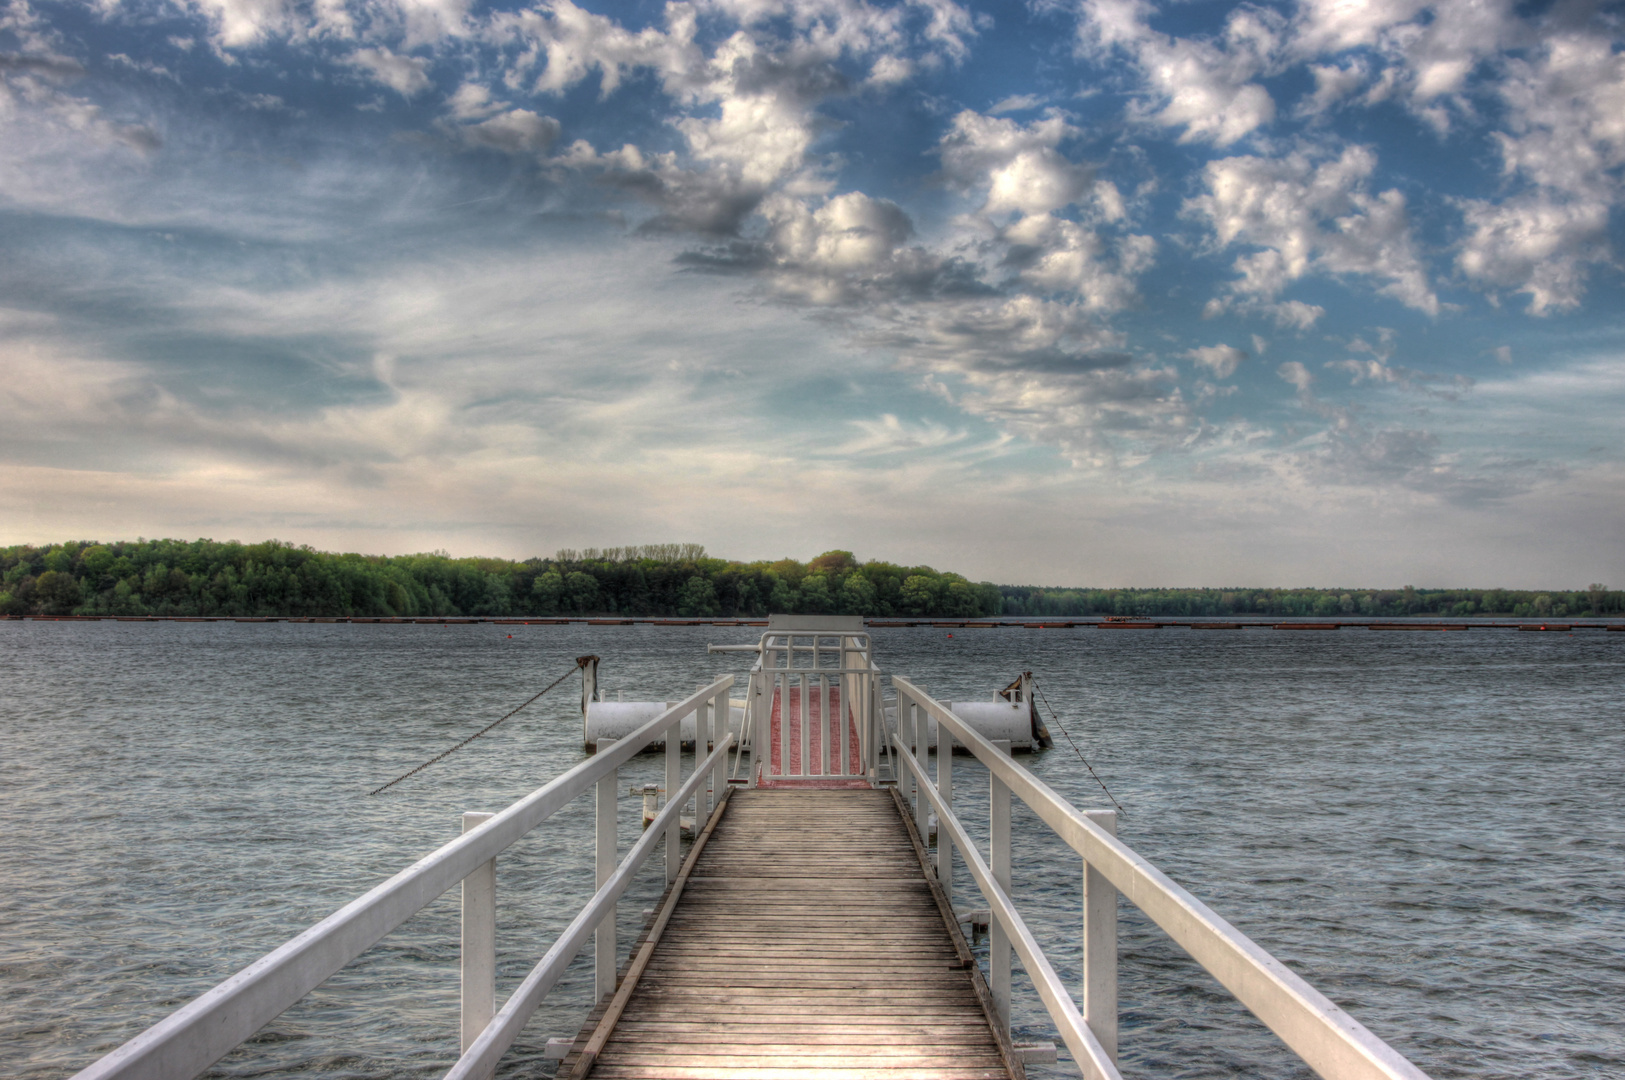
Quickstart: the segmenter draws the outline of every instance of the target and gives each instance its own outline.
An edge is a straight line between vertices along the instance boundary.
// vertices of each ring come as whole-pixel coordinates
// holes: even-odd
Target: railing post
[[[495,1014],[495,859],[479,866],[464,879],[461,886],[461,917],[460,970],[461,992],[460,1050],[465,1053]],[[492,818],[495,814],[483,812],[463,812],[462,817],[462,833],[467,833]]]
[[[707,722],[707,702],[703,701],[697,704],[693,714],[695,731],[694,748],[694,772],[699,772],[701,764],[707,755],[706,745],[708,741]],[[707,813],[706,800],[707,782],[703,779],[696,789],[694,800],[694,835],[697,836]]]
[[[946,725],[938,721],[937,753],[938,757],[936,774],[938,791],[944,808],[951,814],[953,795],[952,752],[954,740]],[[943,818],[939,816],[937,839],[937,878],[944,897],[949,902],[951,911],[952,893],[953,844]]]
[[[906,749],[909,744],[909,732],[912,726],[913,701],[899,691],[897,697],[897,741]],[[912,797],[909,767],[901,755],[895,755],[896,763],[896,776],[899,793],[906,802],[910,802]]]
[[[1117,890],[1096,868],[1085,862],[1083,880],[1084,954],[1081,1011],[1089,1027],[1111,1060],[1116,1062],[1118,1049]],[[1117,831],[1117,814],[1115,810],[1085,810],[1084,815],[1114,837]]]
[[[923,846],[929,847],[929,835],[928,830],[930,810],[930,803],[925,791],[925,785],[930,781],[929,764],[929,716],[923,708],[917,715],[916,747],[915,752],[920,768],[915,778],[916,799],[914,809],[916,828]]]
[[[1009,787],[990,768],[989,867],[996,884],[1008,894],[1011,888],[1011,795]],[[1009,930],[994,913],[989,920],[989,981],[998,1023],[1005,1034],[1010,1031],[1011,1000],[1011,950]],[[1009,755],[1011,743],[1007,740],[994,740],[993,745],[1001,754]]]
[[[926,708],[922,706],[915,710],[909,748],[919,766],[913,778],[913,809],[916,828],[923,844],[928,843],[927,829],[929,809],[929,803],[924,791],[924,784],[928,782],[929,740],[929,730],[932,719]]]
[[[865,677],[864,688],[866,699],[865,721],[862,727],[863,764],[865,776],[872,784],[878,781],[879,747],[877,741],[877,715],[883,716],[883,696],[878,677],[872,671]]]
[[[731,712],[729,692],[725,689],[712,699],[714,742],[719,746],[728,736],[731,719]],[[712,785],[715,802],[720,803],[727,786],[726,755],[719,758],[713,768]],[[697,820],[695,833],[696,837],[704,824]],[[743,724],[741,730],[741,739],[743,734]]]
[[[618,768],[609,771],[596,785],[595,890],[603,886],[617,868],[617,804]],[[616,988],[616,929],[617,905],[611,905],[595,929],[595,1000],[600,1000],[607,994],[613,994]],[[614,740],[599,739],[598,748],[602,753]]]
[[[746,787],[754,789],[757,785],[757,778],[761,763],[762,732],[765,727],[760,708],[762,677],[759,672],[753,671],[747,681],[746,696],[746,718],[745,725],[749,730],[751,755]],[[741,738],[741,754],[746,730],[742,727]],[[762,654],[765,658],[766,652],[765,648]]]
[[[665,735],[665,784],[668,804],[673,798],[681,786],[680,753],[681,718],[670,723]],[[680,836],[681,829],[680,812],[667,825],[665,844],[665,865],[668,884],[675,882],[680,871],[682,859]]]

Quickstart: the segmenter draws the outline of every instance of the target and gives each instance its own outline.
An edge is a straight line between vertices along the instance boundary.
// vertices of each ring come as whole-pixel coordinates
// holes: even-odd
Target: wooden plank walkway
[[[889,791],[813,790],[735,790],[701,853],[649,962],[589,1074],[597,1080],[1019,1080],[1022,1072],[993,1033],[982,980],[921,866],[917,841]],[[599,1007],[557,1075],[578,1080],[580,1056],[604,1010]]]

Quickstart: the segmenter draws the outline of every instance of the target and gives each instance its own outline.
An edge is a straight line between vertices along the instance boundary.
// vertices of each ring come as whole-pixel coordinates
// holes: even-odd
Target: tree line
[[[675,544],[559,552],[553,557],[515,561],[491,558],[454,558],[443,552],[390,557],[332,553],[277,541],[252,544],[206,540],[140,540],[133,542],[81,542],[0,549],[0,615],[59,614],[324,617],[337,616],[501,616],[610,615],[705,617],[765,616],[768,612],[884,616],[982,617],[998,614],[1002,601],[998,587],[927,567],[858,561],[849,551],[830,551],[805,563],[792,559],[746,563],[709,557],[701,545]]]
[[[1325,589],[1227,588],[1203,589],[1065,589],[1001,586],[1002,612],[1008,615],[1045,616],[1087,616],[1091,615],[1224,617],[1229,616],[1396,617],[1428,615],[1444,617],[1505,616],[1524,618],[1561,618],[1569,616],[1617,616],[1625,613],[1625,593],[1593,584],[1582,590],[1420,589],[1408,586],[1400,589],[1337,588]]]
[[[330,553],[278,541],[250,544],[199,539],[70,543],[0,548],[0,615],[361,616],[528,616],[595,615],[706,617],[763,616],[770,612],[905,617],[978,618],[1005,615],[1040,617],[1107,615],[1188,616],[1508,616],[1549,618],[1625,614],[1625,593],[1596,585],[1583,590],[1319,589],[1093,589],[999,586],[924,566],[859,561],[850,551],[829,551],[805,563],[791,558],[747,563],[710,557],[699,544],[668,544],[562,551],[547,559],[454,558],[443,552],[393,556]]]

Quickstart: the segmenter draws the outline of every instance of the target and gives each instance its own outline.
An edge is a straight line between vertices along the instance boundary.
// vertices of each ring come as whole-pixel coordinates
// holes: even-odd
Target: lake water
[[[1191,631],[946,630],[876,629],[877,660],[944,698],[983,698],[1027,668],[1124,807],[1120,836],[1434,1077],[1596,1077],[1625,1071],[1625,633]],[[458,832],[462,810],[497,810],[582,759],[578,683],[573,679],[481,740],[377,798],[367,792],[505,713],[589,652],[603,656],[602,684],[630,700],[673,699],[745,662],[703,646],[756,639],[751,628],[0,623],[0,1074],[65,1077]],[[457,903],[454,889],[225,1060],[216,1076],[436,1077],[457,1057]],[[1308,1076],[1307,1069],[1158,931],[1125,904],[1122,927],[1122,1066],[1129,1077]],[[499,860],[499,997],[520,979],[591,893],[591,800],[582,798]],[[1076,985],[1079,862],[1018,804],[1015,898],[1063,975]],[[547,1037],[576,1033],[590,997],[591,967],[584,957],[533,1019],[500,1075],[535,1075]],[[1107,805],[1094,781],[1057,731],[1058,749],[1021,759],[1080,808]],[[964,757],[956,761],[957,803],[974,829],[985,824],[985,774]],[[623,951],[663,886],[656,859],[620,912]],[[1018,1039],[1054,1034],[1030,990],[1017,989]],[[623,785],[659,778],[660,759],[646,755],[623,772]],[[623,849],[636,835],[639,799],[623,802]]]

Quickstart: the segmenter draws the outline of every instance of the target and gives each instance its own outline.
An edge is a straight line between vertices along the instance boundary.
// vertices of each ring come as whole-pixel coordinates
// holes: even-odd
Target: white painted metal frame
[[[874,666],[867,633],[776,630],[763,635],[758,650],[761,656],[751,670],[747,687],[745,728],[752,753],[750,787],[764,774],[774,779],[875,777],[876,748],[880,745],[878,668]],[[775,691],[781,703],[780,772],[772,773],[771,714]],[[801,767],[792,772],[790,708],[792,695],[797,696],[799,742],[794,748]],[[817,762],[810,753],[810,731],[816,723],[822,734]],[[831,712],[831,687],[839,687],[839,719]],[[858,740],[858,766],[855,773],[851,767],[853,730]],[[820,705],[814,718],[811,706],[812,688],[817,686]],[[838,738],[827,737],[833,724],[838,729]],[[853,722],[845,722],[849,711]]]
[[[1088,1080],[1116,1080],[1115,893],[1125,895],[1286,1043],[1311,1069],[1328,1080],[1427,1080],[1427,1075],[1301,978],[1116,838],[1111,822],[1098,821],[1073,806],[939,702],[902,677],[892,677],[898,696],[898,735],[891,740],[901,760],[902,795],[913,795],[920,819],[928,808],[937,812],[939,842],[957,848],[990,906],[990,924],[1001,925],[1077,1063]],[[1008,865],[1008,835],[995,826],[992,868],[981,855],[951,809],[951,778],[940,788],[929,781],[912,739],[927,716],[977,757],[991,773],[995,814],[1001,788],[1017,796],[1085,861],[1085,998],[1089,1018],[1073,1001],[1010,901],[1007,879],[996,871]],[[952,754],[939,754],[939,779],[952,776],[942,763]],[[951,867],[952,851],[939,865]]]
[[[481,907],[479,876],[505,850],[596,784],[614,793],[620,767],[652,742],[667,737],[668,803],[626,857],[604,878],[604,829],[598,831],[599,890],[570,927],[474,1040],[450,1075],[482,1080],[571,960],[602,922],[613,926],[615,904],[659,839],[675,850],[680,809],[693,796],[706,803],[705,785],[713,780],[721,797],[726,753],[735,741],[726,731],[727,699],[735,677],[727,675],[701,689],[621,739],[374,888],[79,1072],[73,1080],[189,1080],[209,1067],[428,904],[475,874],[474,903]],[[722,735],[709,757],[696,753],[696,770],[682,786],[675,785],[672,751],[681,719],[708,706],[721,718]],[[485,948],[482,930],[472,927],[477,944]],[[470,957],[475,981],[482,961]],[[615,845],[613,829],[608,831],[610,853]],[[613,989],[613,955],[607,977]],[[668,880],[675,876],[668,851]]]

